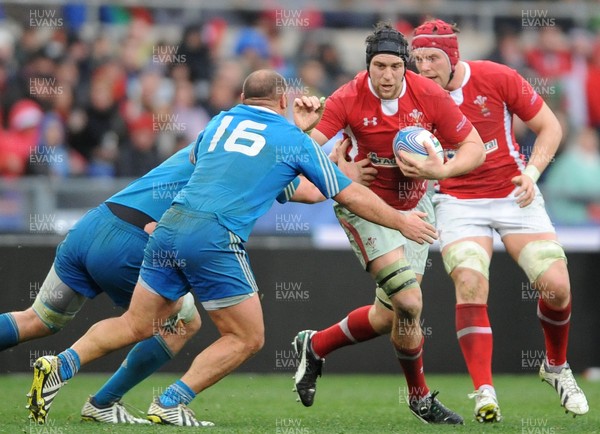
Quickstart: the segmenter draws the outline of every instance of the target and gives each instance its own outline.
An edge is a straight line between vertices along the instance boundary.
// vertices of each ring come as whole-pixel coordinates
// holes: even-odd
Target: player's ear
[[[287,95],[286,93],[282,93],[280,96],[279,104],[281,109],[285,111],[286,110],[288,106],[288,102]]]

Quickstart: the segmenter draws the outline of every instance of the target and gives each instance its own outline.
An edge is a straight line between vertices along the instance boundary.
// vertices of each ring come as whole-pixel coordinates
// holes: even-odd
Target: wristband
[[[527,166],[523,172],[523,174],[525,174],[530,177],[533,181],[535,184],[541,175],[539,170],[534,165],[530,164],[531,165],[527,165]]]

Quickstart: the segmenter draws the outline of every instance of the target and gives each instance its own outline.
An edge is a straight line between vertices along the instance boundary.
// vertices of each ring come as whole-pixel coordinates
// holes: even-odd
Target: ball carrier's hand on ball
[[[325,106],[325,97],[319,98],[315,96],[303,96],[294,99],[293,108],[294,124],[308,134],[311,132],[319,122],[323,113]]]
[[[437,180],[443,179],[447,177],[446,168],[444,164],[437,155],[433,145],[429,141],[424,141],[423,143],[428,155],[425,159],[418,159],[401,150],[399,155],[394,156],[400,169],[405,176],[413,178],[417,178]]]

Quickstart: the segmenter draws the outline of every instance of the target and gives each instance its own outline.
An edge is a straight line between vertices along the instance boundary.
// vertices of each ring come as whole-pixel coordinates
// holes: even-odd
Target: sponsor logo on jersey
[[[372,117],[372,120],[366,117],[364,118],[363,119],[363,125],[366,126],[371,125],[376,126],[378,123],[377,117]]]
[[[491,115],[491,113],[489,109],[488,109],[486,105],[487,97],[479,95],[478,95],[474,101],[472,102],[475,104],[480,106],[481,112],[483,116],[487,117]]]
[[[498,144],[497,139],[493,139],[489,141],[484,143],[484,146],[486,154],[489,153],[496,151],[498,148]]]
[[[390,158],[380,157],[375,152],[371,152],[366,155],[374,166],[395,167],[397,167],[397,165],[394,158]]]

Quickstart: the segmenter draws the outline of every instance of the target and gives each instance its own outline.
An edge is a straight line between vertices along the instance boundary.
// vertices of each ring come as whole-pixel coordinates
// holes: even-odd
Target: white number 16
[[[265,138],[261,135],[247,130],[250,129],[262,131],[266,129],[267,125],[249,120],[244,120],[239,123],[225,142],[224,145],[224,150],[230,152],[237,152],[242,153],[248,156],[256,156],[266,144]],[[212,139],[208,148],[208,152],[213,152],[225,131],[233,119],[233,116],[225,116],[216,131]],[[252,144],[238,143],[239,138],[245,140]]]

